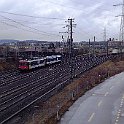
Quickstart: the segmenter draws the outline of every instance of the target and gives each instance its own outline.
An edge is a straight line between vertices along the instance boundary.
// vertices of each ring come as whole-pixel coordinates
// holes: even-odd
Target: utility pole
[[[73,41],[72,32],[73,34],[72,29],[72,25],[73,19],[68,19],[69,24],[68,27],[68,31],[69,45],[69,63],[70,69],[71,79],[73,79]]]
[[[90,44],[91,46],[91,42],[89,38],[89,58],[90,60],[91,49]]]
[[[109,51],[109,42],[111,42],[111,38],[110,37],[108,41],[107,39],[106,46],[106,54],[108,57]]]
[[[75,19],[69,18],[67,22],[69,23],[65,26],[68,27],[68,38],[67,39],[69,51],[69,60],[70,74],[70,79],[74,80],[73,79],[74,75],[74,70],[75,72],[74,67],[74,59],[75,61],[74,57],[73,44],[73,27],[77,26],[75,25],[77,24],[73,24],[74,20]]]
[[[95,45],[96,37],[94,36],[93,48],[93,56],[95,59]]]
[[[64,38],[62,34],[62,41],[60,45],[62,46],[60,46],[61,50],[61,54],[63,55],[64,51]]]
[[[122,41],[123,43],[124,39],[124,0],[123,0],[122,9],[121,21],[120,30],[120,41]]]
[[[64,54],[64,50],[63,52],[65,45],[65,40],[63,34],[65,33],[69,33],[67,32],[58,32],[62,34],[62,38],[61,36],[62,39],[60,43],[61,53],[63,56]],[[65,28],[65,27],[64,26],[64,28]]]
[[[124,43],[124,0],[123,1],[123,3],[122,4],[112,5],[115,6],[122,6],[122,10],[121,15],[115,16],[117,17],[121,16],[121,20],[120,29],[119,37],[120,43],[120,51],[122,55],[123,43],[124,45],[123,41]]]
[[[77,26],[75,25],[77,24],[73,24],[74,20],[75,19],[69,18],[68,21],[65,21],[69,23],[65,26],[69,29],[68,30],[67,32],[58,32],[61,33],[68,33],[67,39],[68,49],[69,57],[69,61],[70,75],[70,79],[74,80],[73,79],[74,75],[74,64],[73,66],[74,62],[74,59],[73,61],[74,57],[73,44],[73,27]]]
[[[110,40],[106,40],[106,27],[104,27],[104,32],[103,39],[105,43],[105,46],[106,56],[108,56],[108,44]]]
[[[63,34],[62,34],[62,38],[61,36],[62,40],[60,42],[60,46],[59,46],[61,50],[61,54],[63,55],[64,45],[64,38]],[[58,32],[60,33],[65,33],[67,32]]]
[[[70,57],[71,59],[73,52],[73,50],[72,46],[73,48],[73,43],[72,32],[73,34],[72,29],[72,19],[68,19],[69,23],[70,23],[69,26],[69,31],[68,29],[69,33],[68,31],[69,39],[69,49]]]

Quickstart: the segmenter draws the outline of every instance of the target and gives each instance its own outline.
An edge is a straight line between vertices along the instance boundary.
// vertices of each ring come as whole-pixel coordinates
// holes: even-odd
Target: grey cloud
[[[115,16],[121,13],[121,7],[113,7],[113,4],[117,4],[122,2],[122,0],[101,0],[103,1],[97,0],[55,0],[57,1],[49,0],[0,0],[0,11],[4,11],[9,12],[24,14],[35,16],[53,17],[60,18],[66,18],[66,19],[70,17],[75,18],[75,22],[77,25],[77,29],[74,29],[75,31],[74,37],[75,41],[87,40],[93,36],[96,35],[96,36],[98,40],[102,40],[103,36],[103,27],[106,26],[108,33],[108,37],[114,36],[116,38],[118,37],[120,21],[120,19],[115,19]],[[0,23],[1,30],[2,32],[0,37],[1,39],[5,38],[14,39],[21,39],[21,40],[26,39],[51,40],[61,40],[61,35],[60,37],[56,36],[49,36],[42,34],[37,34],[22,30],[21,31],[21,28],[30,30],[35,32],[32,28],[32,30],[10,21],[6,20],[1,17],[0,16],[0,21],[3,21],[9,23],[9,24],[17,26],[19,29]],[[20,22],[21,23],[27,26],[29,26],[33,28],[50,33],[53,33],[60,34],[58,33],[67,29],[62,29],[63,25],[56,25],[65,23],[66,26],[65,20],[58,20],[42,19],[17,16],[7,14],[3,13],[5,14],[0,13],[0,14]]]

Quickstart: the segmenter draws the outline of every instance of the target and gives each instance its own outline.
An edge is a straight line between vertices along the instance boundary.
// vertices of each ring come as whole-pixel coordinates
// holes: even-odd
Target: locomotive
[[[20,60],[19,63],[18,69],[22,71],[23,70],[31,70],[36,68],[41,67],[48,65],[51,65],[52,64],[61,62],[62,58],[62,56],[60,55],[50,55],[52,56],[48,56],[40,58],[36,57],[28,60],[27,59],[23,60]]]

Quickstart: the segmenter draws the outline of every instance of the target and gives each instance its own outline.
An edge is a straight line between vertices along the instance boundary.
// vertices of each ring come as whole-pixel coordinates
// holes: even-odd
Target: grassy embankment
[[[83,74],[78,78],[75,78],[72,83],[71,83],[62,90],[62,91],[55,95],[50,98],[50,99],[43,103],[37,103],[38,108],[33,115],[30,115],[26,123],[27,124],[57,124],[58,121],[65,112],[69,110],[68,109],[74,102],[76,100],[81,96],[88,90],[89,90],[102,82],[106,79],[114,75],[124,71],[124,61],[115,62],[111,61],[108,61],[94,68],[89,71],[88,71]],[[58,119],[57,117],[57,111],[58,113],[59,117]],[[33,121],[32,123],[32,119],[33,117]]]
[[[4,62],[0,62],[0,71],[5,71],[13,69],[17,68],[16,67],[16,66],[14,62],[13,63],[11,62],[12,63]]]

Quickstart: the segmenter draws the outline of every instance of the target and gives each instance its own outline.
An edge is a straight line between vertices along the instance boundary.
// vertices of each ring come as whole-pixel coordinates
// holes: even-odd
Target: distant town
[[[23,58],[40,57],[52,54],[67,54],[68,52],[69,42],[51,41],[46,41],[28,40],[24,41],[12,40],[0,40],[0,57],[1,61],[2,61],[6,59],[12,59]],[[110,40],[106,41],[92,41],[86,42],[88,41],[74,42],[73,44],[73,48],[75,52],[75,53],[84,54],[90,53],[91,55],[95,50],[95,54],[107,53],[107,51],[110,53],[114,51],[115,52],[121,51],[120,50],[121,46],[124,46],[124,44],[122,45],[122,42],[114,40],[115,39]]]

